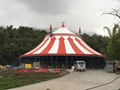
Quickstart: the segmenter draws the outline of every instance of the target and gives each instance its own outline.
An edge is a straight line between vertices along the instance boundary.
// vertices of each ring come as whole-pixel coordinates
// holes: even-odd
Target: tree
[[[88,34],[84,33],[83,35],[82,33],[82,37],[85,42],[91,47],[97,51],[105,55],[106,55],[106,48],[108,41],[108,37],[104,37],[100,35],[94,34],[91,36]]]
[[[119,32],[120,28],[118,24],[114,24],[113,28],[111,29],[106,26],[105,25],[104,30],[107,30],[108,32],[109,37],[111,38]]]
[[[113,60],[118,60],[120,58],[118,54],[120,54],[119,46],[120,42],[120,35],[119,37],[120,33],[120,28],[118,24],[114,24],[113,28],[111,29],[107,27],[104,27],[104,29],[108,31],[109,37],[110,37],[109,40],[107,47],[107,53],[108,59]]]
[[[107,27],[104,27],[104,30],[107,30],[110,38],[109,37],[109,41],[107,47],[107,53],[108,59],[115,60],[119,60],[120,58],[120,54],[119,56],[120,52],[120,8],[116,9],[112,9],[112,11],[108,13],[103,13],[106,14],[112,15],[118,18],[118,21],[116,25],[115,23],[112,29],[111,29]]]
[[[0,64],[6,65],[4,64],[9,64],[13,63],[16,59],[17,58],[22,54],[29,51],[30,50],[35,47],[42,41],[44,37],[47,33],[46,31],[38,29],[33,29],[35,28],[21,26],[18,28],[13,28],[12,24],[11,26],[4,27],[0,27]]]
[[[120,18],[120,8],[118,9],[112,9],[112,11],[108,13],[103,13],[106,14],[112,15],[118,18],[119,20]]]

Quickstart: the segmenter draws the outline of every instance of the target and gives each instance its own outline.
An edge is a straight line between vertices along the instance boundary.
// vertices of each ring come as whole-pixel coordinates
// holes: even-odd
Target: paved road
[[[120,76],[113,73],[107,73],[103,70],[88,70],[84,72],[73,72],[67,75],[57,79],[47,81],[35,84],[25,86],[13,89],[10,90],[46,90],[46,88],[50,88],[50,90],[85,90],[92,87],[104,84],[109,82],[113,80],[117,77]],[[117,79],[117,80],[112,83],[105,86],[100,87],[92,89],[88,89],[91,90],[116,90],[120,89],[120,78]]]

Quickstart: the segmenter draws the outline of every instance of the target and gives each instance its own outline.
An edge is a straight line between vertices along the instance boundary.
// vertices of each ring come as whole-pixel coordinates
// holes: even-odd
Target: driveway
[[[21,87],[12,89],[9,90],[47,90],[45,89],[50,88],[50,90],[116,90],[120,89],[120,78],[116,78],[120,76],[113,73],[107,73],[103,70],[87,70],[84,72],[73,72],[67,75],[57,79],[47,81],[34,84]],[[107,82],[108,84],[107,85],[95,88],[91,88],[94,87],[101,85],[106,84]],[[115,82],[110,83],[108,82],[110,82],[113,81]],[[115,79],[117,80],[114,80]]]

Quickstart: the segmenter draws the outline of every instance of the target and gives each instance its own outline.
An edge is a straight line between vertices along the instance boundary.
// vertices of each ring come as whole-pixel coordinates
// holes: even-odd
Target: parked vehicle
[[[86,69],[86,65],[85,61],[75,61],[74,66],[74,70],[77,71],[85,71]]]

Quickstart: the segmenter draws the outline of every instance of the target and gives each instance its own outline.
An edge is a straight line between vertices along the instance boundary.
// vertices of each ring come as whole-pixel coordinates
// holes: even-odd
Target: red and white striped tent
[[[54,32],[53,33],[52,37],[49,36],[51,35],[47,35],[43,41],[36,47],[32,50],[28,52],[21,56],[44,56],[49,55],[49,56],[53,55],[62,56],[60,55],[64,56],[68,55],[68,56],[70,55],[77,56],[75,55],[80,56],[103,56],[103,55],[99,53],[86,44],[79,36],[75,34],[65,27],[62,27],[60,28]]]
[[[101,57],[103,58],[104,56],[98,52],[93,49],[83,41],[81,37],[80,37],[74,33],[72,32],[64,26],[64,23],[61,27],[52,33],[52,37],[50,34],[46,35],[46,36],[42,42],[36,47],[30,51],[20,56],[23,57],[30,57],[35,56],[33,57],[42,56],[88,56],[97,57]]]

